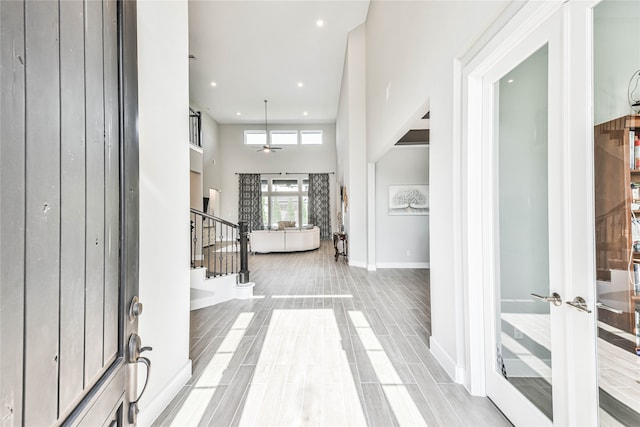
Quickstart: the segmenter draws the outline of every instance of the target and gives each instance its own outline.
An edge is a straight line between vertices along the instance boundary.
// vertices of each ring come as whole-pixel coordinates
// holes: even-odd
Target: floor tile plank
[[[470,419],[485,425],[509,425],[487,398],[470,397],[464,388],[454,383],[430,352],[429,271],[421,269],[368,271],[348,266],[343,260],[335,262],[331,242],[323,242],[319,250],[300,253],[251,255],[249,260],[255,295],[263,298],[227,302],[191,312],[190,322],[192,333],[190,339],[193,376],[156,421],[155,426],[190,426],[194,425],[233,426],[295,425],[332,427],[341,426],[389,426],[422,425],[452,427],[471,425]]]

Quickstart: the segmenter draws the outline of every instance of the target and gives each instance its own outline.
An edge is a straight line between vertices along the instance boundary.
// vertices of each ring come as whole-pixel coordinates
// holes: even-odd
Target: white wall
[[[366,26],[366,117],[367,154],[369,162],[375,162],[388,151],[416,119],[422,116],[429,104],[431,112],[430,127],[430,251],[433,336],[431,340],[433,353],[452,376],[461,381],[464,367],[464,354],[460,348],[462,341],[457,339],[465,330],[458,319],[464,303],[457,296],[462,286],[459,255],[454,252],[454,219],[456,215],[454,198],[454,172],[459,166],[452,144],[454,133],[454,58],[462,56],[509,2],[505,1],[393,1],[373,1],[370,5]]]
[[[412,185],[429,183],[429,146],[399,146],[392,149],[376,163],[376,264],[378,268],[401,268],[405,267],[416,268],[428,268],[429,256],[429,216],[393,216],[388,214],[388,193],[390,185]]]
[[[203,170],[203,155],[202,151],[198,148],[190,144],[189,150],[190,158],[190,170],[197,173],[201,174]]]
[[[634,72],[640,70],[640,32],[638,28],[640,24],[640,3],[636,0],[620,1],[604,0],[594,8],[594,107],[595,125],[629,114],[634,114],[627,100],[627,90],[630,78]],[[634,94],[640,97],[640,85]]]
[[[367,267],[368,258],[367,253],[368,238],[367,233],[367,175],[366,116],[366,27],[363,23],[349,34],[343,77],[343,84],[338,111],[337,125],[339,130],[338,137],[338,146],[340,158],[339,175],[342,184],[346,187],[348,198],[348,209],[344,218],[345,230],[349,236],[349,264],[358,267]]]
[[[153,370],[147,390],[140,403],[139,425],[149,425],[170,401],[191,375],[191,363],[189,359],[189,220],[189,174],[190,166],[188,116],[188,13],[187,0],[178,0],[165,2],[142,0],[138,2],[139,131],[140,143],[140,299],[145,308],[139,322],[139,334],[144,345],[153,346],[153,351],[145,355],[152,360]],[[138,369],[140,388],[144,380],[145,367]]]
[[[244,144],[244,130],[259,129],[264,129],[264,125],[242,125],[218,124],[220,149],[221,185],[221,217],[232,222],[237,222],[238,216],[238,177],[235,173],[309,173],[336,172],[336,160],[335,125],[331,124],[299,125],[269,124],[269,130],[323,130],[323,145],[289,145],[275,153],[257,152],[260,146]],[[336,200],[332,197],[332,228],[336,228]],[[330,176],[331,185],[335,188],[335,174]]]

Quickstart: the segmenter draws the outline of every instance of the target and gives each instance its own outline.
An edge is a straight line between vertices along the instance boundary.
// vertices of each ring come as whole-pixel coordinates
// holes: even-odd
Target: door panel
[[[23,388],[22,382],[23,372],[22,368],[24,341],[24,277],[25,187],[25,96],[9,96],[5,90],[10,90],[15,94],[24,94],[24,11],[23,4],[18,2],[0,2],[0,84],[3,89],[0,98],[0,185],[0,328],[0,417],[3,425],[22,425],[23,421],[21,413]]]
[[[137,292],[138,240],[137,90],[135,2],[89,0],[82,2],[0,1],[2,43],[0,76],[3,88],[1,125],[2,139],[0,165],[2,198],[0,283],[1,342],[1,425],[107,424],[115,417],[118,425],[126,424],[129,404],[135,392],[136,367],[126,362],[125,343],[129,335],[137,330],[137,320],[129,321],[127,304]]]
[[[565,2],[528,2],[513,20],[519,23],[505,31],[477,68],[482,80],[482,108],[473,112],[482,116],[483,227],[483,264],[489,266],[484,274],[486,392],[515,425],[595,425],[597,421],[596,312],[593,223],[593,165],[590,54],[592,36],[591,11],[595,1],[569,1]],[[520,81],[510,74],[546,45],[548,49],[548,64],[531,77],[535,80],[547,76],[547,86],[541,85],[537,91],[519,93],[510,107],[502,108],[505,90],[511,91]],[[504,343],[517,349],[506,355],[517,362],[506,361],[506,379],[501,370]],[[535,111],[536,99],[546,91],[548,110]],[[524,149],[507,156],[501,145],[503,134],[509,151],[517,144],[524,144]],[[509,364],[527,365],[524,374],[509,368]],[[535,142],[547,134],[546,153]],[[504,135],[504,119],[513,131]],[[542,221],[546,211],[548,223],[545,227]],[[519,293],[510,294],[512,284]],[[545,271],[548,267],[548,279],[545,284]],[[535,162],[539,157],[547,162]]]
[[[566,261],[565,241],[562,229],[565,219],[563,173],[564,150],[560,130],[560,121],[562,101],[560,87],[563,52],[562,36],[563,8],[558,2],[555,7],[549,3],[548,18],[534,29],[519,35],[520,39],[509,44],[509,49],[483,73],[483,151],[485,222],[489,271],[485,288],[486,385],[487,394],[515,425],[567,425],[568,409],[566,403],[566,365],[563,352],[565,323],[562,295],[565,291]],[[554,301],[544,297],[553,297],[554,293],[559,295]]]
[[[105,234],[104,321],[105,328],[103,340],[104,344],[103,365],[108,365],[115,360],[118,351],[119,281],[119,266],[120,232],[119,224],[120,184],[119,170],[120,154],[119,134],[120,120],[118,85],[117,18],[117,3],[111,0],[104,3],[103,47],[104,53],[104,98],[105,120]]]
[[[593,53],[592,64],[594,76],[593,94],[594,106],[592,114],[594,147],[593,152],[594,179],[595,249],[597,278],[590,284],[599,304],[595,312],[597,316],[597,353],[600,426],[640,426],[640,298],[640,254],[637,246],[640,239],[640,194],[638,189],[640,181],[640,168],[634,154],[634,139],[640,132],[640,116],[637,108],[629,108],[629,103],[638,98],[637,86],[628,78],[637,76],[640,48],[635,25],[640,18],[640,3],[632,0],[620,1],[604,0],[593,7],[590,22],[593,26]],[[632,99],[624,98],[628,84]]]
[[[83,38],[77,36],[84,32],[84,7],[82,2],[60,2],[60,61],[61,73],[60,77],[61,133],[61,217],[60,324],[60,382],[59,395],[61,412],[67,410],[84,388],[84,337],[78,333],[84,330],[85,306],[84,286],[85,282],[85,231],[78,229],[78,224],[85,224],[85,175],[86,171],[85,150],[85,122],[84,47]]]
[[[87,164],[86,183],[86,281],[88,285],[86,289],[85,338],[85,384],[89,385],[95,382],[99,373],[103,367],[103,323],[104,301],[104,233],[105,227],[104,208],[104,186],[105,182],[104,169],[105,137],[104,120],[103,66],[102,33],[94,30],[103,26],[102,2],[90,1],[85,4],[85,46],[86,124],[86,160]]]
[[[114,364],[105,377],[107,381],[101,380],[96,387],[96,394],[100,399],[95,399],[74,417],[66,422],[70,425],[87,426],[87,427],[98,426],[109,426],[115,414],[119,412],[124,415],[124,407],[126,380],[126,367],[122,360],[120,363]],[[117,418],[119,425],[126,424],[126,418]]]
[[[26,154],[25,173],[26,177],[25,292],[24,421],[26,425],[49,425],[57,421],[58,369],[59,294],[60,192],[60,139],[59,130],[60,120],[59,85],[58,2],[25,2],[25,42]]]

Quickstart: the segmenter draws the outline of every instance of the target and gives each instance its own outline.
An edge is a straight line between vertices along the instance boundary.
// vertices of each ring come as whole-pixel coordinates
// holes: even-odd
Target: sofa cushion
[[[278,221],[278,230],[283,230],[288,227],[296,227],[296,222],[295,220],[293,221]]]

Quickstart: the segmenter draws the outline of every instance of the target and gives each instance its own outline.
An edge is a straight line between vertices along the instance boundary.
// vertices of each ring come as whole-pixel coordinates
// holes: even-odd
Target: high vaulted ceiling
[[[365,21],[369,4],[369,0],[343,1],[243,1],[189,0],[190,54],[196,57],[190,60],[190,101],[205,111],[220,123],[264,123],[264,99],[268,100],[268,123],[333,123],[336,118],[348,33]]]

